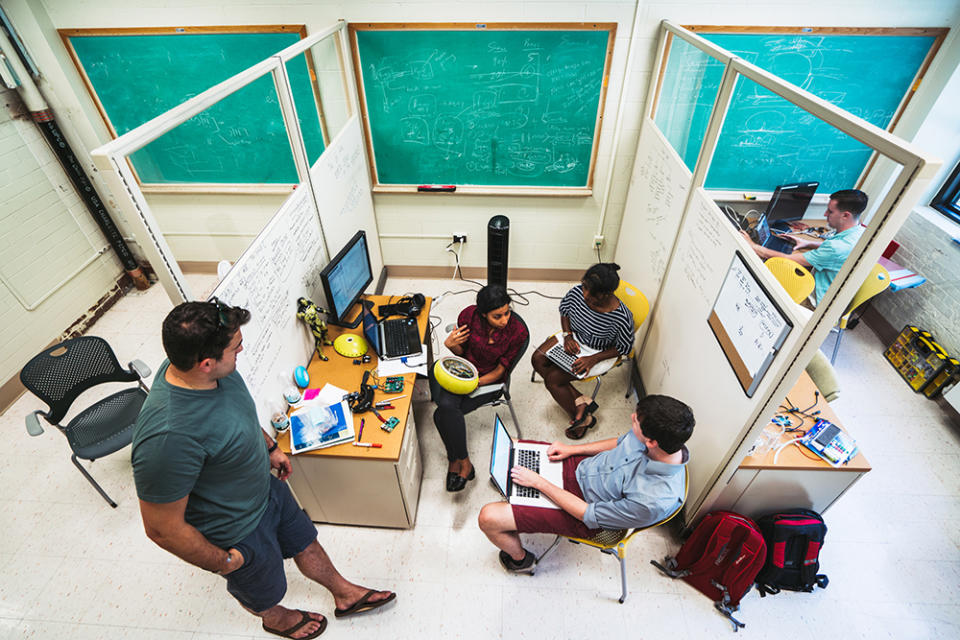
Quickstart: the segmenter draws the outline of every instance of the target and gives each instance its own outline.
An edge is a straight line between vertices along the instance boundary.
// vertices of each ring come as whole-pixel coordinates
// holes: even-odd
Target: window
[[[960,223],[960,164],[958,164],[948,178],[939,192],[931,202],[931,206],[945,215],[955,222]]]

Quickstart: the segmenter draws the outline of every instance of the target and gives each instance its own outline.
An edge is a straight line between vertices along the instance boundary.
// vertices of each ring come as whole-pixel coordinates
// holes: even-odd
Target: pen
[[[387,403],[392,402],[392,401],[400,399],[407,397],[407,393],[403,395],[395,396],[396,397],[386,398],[381,400],[376,404]]]
[[[364,426],[364,420],[362,417],[358,436],[357,438],[358,442],[362,439],[362,434]]]
[[[373,448],[382,448],[382,443],[370,443],[354,442],[353,445],[355,446]]]

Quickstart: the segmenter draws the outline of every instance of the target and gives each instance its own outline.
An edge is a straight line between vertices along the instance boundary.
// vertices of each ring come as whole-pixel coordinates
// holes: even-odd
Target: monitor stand
[[[351,320],[336,321],[338,320],[328,318],[327,325],[341,327],[350,329],[354,329],[358,327],[362,321],[363,316],[362,307],[366,307],[369,311],[374,305],[374,303],[361,297],[354,306],[359,310],[354,320],[350,321]]]

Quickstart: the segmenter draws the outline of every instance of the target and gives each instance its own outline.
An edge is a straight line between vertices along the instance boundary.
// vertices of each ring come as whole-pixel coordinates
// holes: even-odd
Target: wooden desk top
[[[397,408],[379,411],[384,418],[397,417],[401,422],[389,433],[380,428],[382,424],[371,411],[354,416],[354,432],[360,434],[361,419],[365,422],[361,442],[382,443],[382,448],[357,447],[347,443],[296,454],[296,456],[324,456],[340,458],[367,459],[398,461],[417,373],[412,372],[404,375],[404,390],[398,393],[385,393],[379,388],[374,393],[374,401],[402,395],[407,396],[391,403]],[[368,351],[372,361],[361,365],[354,365],[352,360],[337,353],[332,346],[324,346],[324,354],[330,357],[328,361],[321,361],[315,351],[308,367],[311,388],[322,388],[327,382],[348,392],[359,390],[364,371],[369,370],[375,375],[378,365],[378,358],[371,346]],[[431,301],[429,296],[417,319],[421,340],[425,339],[428,324]],[[362,324],[355,329],[348,329],[330,326],[328,336],[331,341],[343,333],[362,335]],[[389,304],[391,296],[363,296],[374,304],[373,312],[382,304]],[[278,441],[284,452],[290,453],[288,430],[278,436]]]
[[[830,470],[868,472],[872,469],[861,451],[846,464],[838,468],[832,466],[801,445],[789,445],[781,451],[776,464],[772,464],[776,451],[775,447],[761,457],[747,456],[740,465],[739,469],[817,470]],[[804,371],[788,396],[790,402],[803,409],[812,404],[814,400],[816,387],[809,375]],[[817,405],[808,409],[807,414],[819,410],[819,416],[831,422],[846,431],[833,410],[821,395],[817,399]],[[798,418],[803,418],[803,430],[811,428],[816,420],[794,414],[790,416],[795,425]],[[781,444],[798,436],[797,432],[786,432],[780,438]]]

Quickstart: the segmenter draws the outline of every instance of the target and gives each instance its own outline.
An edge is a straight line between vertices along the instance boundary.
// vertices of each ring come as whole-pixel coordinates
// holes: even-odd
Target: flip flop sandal
[[[573,422],[570,426],[575,426],[582,422],[588,415],[591,415],[599,409],[599,405],[588,396],[579,396],[575,402],[575,406],[587,405],[581,417]]]
[[[597,422],[597,418],[590,413],[585,413],[583,417],[565,430],[565,435],[572,440],[578,440],[583,438],[588,430],[596,426]],[[583,421],[589,417],[591,421],[588,423]]]
[[[381,600],[370,602],[368,599],[379,591],[372,589],[366,592],[356,603],[344,609],[335,609],[334,613],[335,617],[340,618],[367,612],[380,607],[396,599],[396,593],[391,593],[390,596]]]
[[[263,630],[269,633],[283,637],[290,638],[294,638],[294,634],[303,627],[311,622],[315,622],[319,623],[318,629],[313,632],[302,637],[296,640],[308,640],[316,638],[325,631],[327,624],[326,618],[322,616],[319,621],[310,616],[309,612],[301,610],[297,610],[301,615],[301,620],[286,630],[280,630],[268,627],[266,624],[262,624]]]

